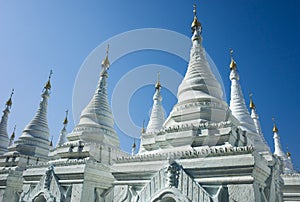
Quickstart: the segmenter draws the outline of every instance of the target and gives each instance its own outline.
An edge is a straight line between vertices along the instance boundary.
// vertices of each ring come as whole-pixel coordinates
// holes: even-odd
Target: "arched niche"
[[[44,194],[40,194],[34,198],[33,202],[47,202],[46,198],[45,198]]]

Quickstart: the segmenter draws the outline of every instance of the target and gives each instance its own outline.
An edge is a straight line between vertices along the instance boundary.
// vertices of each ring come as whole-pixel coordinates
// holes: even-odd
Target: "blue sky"
[[[9,134],[16,123],[18,138],[26,124],[30,121],[37,109],[43,86],[47,79],[50,68],[54,71],[48,117],[50,130],[55,143],[61,129],[65,110],[70,109],[70,120],[72,119],[72,99],[76,78],[81,66],[88,55],[97,47],[104,42],[117,35],[130,30],[145,28],[160,28],[174,31],[189,37],[191,36],[190,25],[193,18],[192,5],[196,1],[139,1],[135,0],[123,1],[53,1],[0,1],[0,102],[4,104],[8,97],[12,88],[15,88],[14,102],[9,121]],[[229,64],[229,48],[233,48],[239,71],[243,91],[248,104],[248,93],[253,92],[255,101],[260,118],[264,135],[273,150],[272,115],[276,120],[284,149],[288,145],[296,168],[300,170],[299,143],[299,121],[300,108],[298,103],[300,98],[300,82],[298,78],[300,63],[299,57],[300,38],[300,2],[296,0],[283,1],[259,0],[246,1],[234,0],[218,1],[198,1],[198,18],[201,22],[203,27],[203,44],[216,65],[223,80],[226,92],[227,102],[230,97]],[[109,72],[108,88],[110,101],[115,86],[124,74],[136,67],[149,64],[158,64],[170,67],[181,74],[185,73],[187,65],[183,59],[165,52],[152,50],[146,50],[130,53],[120,58],[113,63]],[[137,90],[130,101],[129,112],[132,119],[136,125],[141,126],[144,118],[147,123],[152,102],[153,86],[147,85]],[[164,98],[163,102],[167,115],[176,101],[176,97],[169,91],[163,88],[162,93]],[[122,149],[129,151],[133,139],[126,136],[116,127],[122,142]],[[70,132],[75,124],[71,120],[68,127]],[[110,48],[112,56],[114,47]],[[98,59],[101,60],[105,51]]]

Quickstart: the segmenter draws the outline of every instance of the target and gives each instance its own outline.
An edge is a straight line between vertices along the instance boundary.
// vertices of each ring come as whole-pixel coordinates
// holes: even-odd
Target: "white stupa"
[[[10,147],[10,151],[16,151],[20,153],[20,154],[38,157],[42,159],[48,159],[48,155],[50,147],[50,143],[49,138],[50,137],[48,124],[47,115],[48,100],[50,96],[51,85],[50,81],[52,73],[51,71],[47,82],[44,87],[41,97],[42,97],[39,107],[34,117],[24,129],[19,139],[15,141],[14,146]]]
[[[100,74],[100,78],[96,89],[94,95],[87,106],[84,109],[81,114],[79,122],[67,138],[70,141],[74,141],[83,140],[86,142],[95,142],[112,146],[118,148],[120,144],[119,139],[115,131],[114,126],[114,122],[112,113],[109,105],[107,91],[107,84],[108,70],[110,66],[110,63],[108,59],[108,50],[107,48],[106,56],[101,65],[102,67]]]

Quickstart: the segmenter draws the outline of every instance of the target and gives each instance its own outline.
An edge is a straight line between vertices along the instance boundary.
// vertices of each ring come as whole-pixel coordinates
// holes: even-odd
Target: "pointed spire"
[[[67,142],[66,135],[67,135],[67,131],[66,129],[68,122],[68,110],[66,110],[65,113],[66,113],[65,118],[63,122],[63,126],[64,125],[61,131],[56,147],[58,147],[62,145],[66,142]]]
[[[187,70],[183,80],[179,86],[177,95],[178,103],[173,108],[169,116],[165,122],[163,127],[168,128],[177,127],[183,125],[189,125],[193,124],[197,126],[201,123],[208,122],[217,123],[228,120],[229,115],[228,106],[223,99],[223,91],[220,84],[213,73],[206,57],[206,52],[202,45],[202,39],[201,32],[202,30],[201,25],[198,21],[196,15],[196,8],[194,8],[194,20],[192,24],[193,33],[192,40],[192,46],[190,52],[190,58]],[[217,108],[213,106],[218,106]]]
[[[135,155],[136,145],[136,141],[134,137],[134,141],[132,145],[132,151],[131,155],[134,156]]]
[[[14,94],[14,90],[13,88],[9,98],[6,102],[6,106],[3,112],[3,114],[0,123],[0,155],[5,154],[3,153],[7,152],[9,144],[9,139],[7,131],[7,129],[8,115],[9,115],[12,104],[12,95]]]
[[[45,85],[44,88],[46,90],[51,90],[51,82],[50,82],[52,74],[53,74],[53,72],[51,69],[49,75],[48,80]]]
[[[287,173],[293,173],[295,172],[292,161],[291,157],[291,153],[289,151],[288,146],[286,146],[286,150],[287,152],[286,154],[287,158],[285,162],[285,167],[284,172]]]
[[[278,133],[278,129],[275,121],[275,119],[273,116],[272,120],[274,124],[273,125],[273,130],[272,128],[273,133]]]
[[[35,156],[45,159],[48,159],[48,155],[50,147],[49,146],[49,130],[47,116],[48,100],[50,96],[50,92],[51,86],[50,80],[53,73],[51,69],[49,75],[48,80],[44,86],[43,91],[41,97],[43,98],[40,102],[39,107],[34,117],[24,129],[22,134],[12,147],[16,148],[21,154]]]
[[[155,85],[155,88],[156,90],[160,90],[161,86],[160,81],[160,72],[158,72],[157,75],[157,81]]]
[[[149,122],[146,131],[148,132],[146,133],[153,132],[157,131],[161,129],[165,120],[165,116],[164,109],[162,105],[162,97],[160,93],[161,84],[160,83],[160,75],[158,71],[157,77],[157,81],[155,85],[155,92],[153,96],[153,104],[152,108]]]
[[[15,136],[16,125],[15,124],[13,131],[13,132],[10,138],[9,146],[12,146],[14,142]]]
[[[101,69],[100,76],[97,87],[95,91],[94,95],[88,104],[81,113],[80,120],[79,122],[72,132],[68,136],[68,141],[76,141],[80,139],[89,142],[95,142],[99,144],[106,144],[115,147],[119,147],[120,142],[114,128],[114,121],[113,117],[108,100],[107,89],[107,82],[108,74],[107,70],[109,69],[110,65],[108,58],[108,49],[107,47],[105,59],[101,62]]]
[[[232,115],[237,118],[240,123],[240,127],[244,130],[254,133],[256,132],[256,130],[254,122],[249,113],[248,109],[247,109],[245,101],[239,81],[239,77],[236,64],[233,58],[233,51],[234,50],[230,49],[230,55],[231,59],[230,68],[231,92],[230,103],[230,108],[232,112]]]
[[[146,131],[144,126],[145,124],[145,120],[144,118],[143,123],[141,132],[143,135]]]
[[[197,13],[196,4],[194,4],[193,6],[194,10],[193,8],[194,17],[193,21],[191,25],[191,28],[193,32],[196,30],[200,29],[200,33],[202,29],[201,24],[198,20],[197,17]]]
[[[282,146],[280,141],[280,137],[278,133],[278,129],[274,118],[273,116],[272,120],[274,123],[273,129],[274,137],[273,135],[274,141],[274,154],[284,159],[286,159],[287,158],[284,152],[283,151]]]
[[[291,153],[289,151],[288,146],[286,146],[286,152],[287,150],[286,154],[289,159],[291,157]]]
[[[13,88],[9,98],[6,103],[6,107],[7,107],[11,108],[12,104],[12,97],[14,93],[14,89]]]
[[[259,135],[255,137],[256,139],[254,143],[255,146],[257,151],[260,152],[268,152],[269,154],[271,153],[270,148],[267,143],[262,132],[261,125],[259,119],[259,117],[256,111],[256,108],[253,101],[253,94],[251,93],[249,94],[250,98],[250,104],[251,113],[251,117],[253,120],[255,125],[256,131],[256,133]]]
[[[287,147],[287,154],[283,152],[282,146],[280,141],[280,137],[278,133],[278,129],[274,118],[272,118],[272,119],[274,123],[273,129],[274,137],[274,155],[279,156],[283,163],[283,173],[288,174],[295,172],[293,168],[293,165],[291,159],[290,154]]]
[[[102,61],[102,66],[106,68],[107,70],[109,68],[110,64],[108,57],[109,49],[109,43],[107,46],[105,59]]]
[[[231,60],[229,67],[230,65],[230,70],[238,68],[237,67],[237,66],[233,56],[233,49],[230,48],[230,52]]]
[[[53,147],[53,137],[52,135],[51,140],[49,144],[50,147]]]
[[[143,141],[145,133],[146,133],[145,126],[145,118],[143,121],[141,132],[140,141],[140,145],[138,153],[141,153],[145,151],[145,149],[143,145]]]
[[[249,108],[251,109],[255,109],[255,105],[252,98],[253,94],[251,93],[249,94],[250,100]]]

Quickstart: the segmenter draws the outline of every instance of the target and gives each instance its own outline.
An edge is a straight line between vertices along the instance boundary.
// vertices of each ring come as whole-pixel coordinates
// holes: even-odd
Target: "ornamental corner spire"
[[[65,113],[66,113],[65,118],[63,122],[63,127],[60,134],[59,139],[58,139],[56,147],[58,147],[62,145],[66,142],[67,142],[67,137],[66,139],[67,132],[66,128],[68,123],[68,110],[66,110]]]
[[[162,97],[160,91],[161,86],[160,81],[160,75],[158,72],[157,77],[157,81],[155,85],[155,92],[153,96],[153,104],[152,108],[149,122],[147,127],[146,132],[154,132],[159,130],[162,129],[163,124],[165,120],[165,116],[164,109],[162,105]]]

